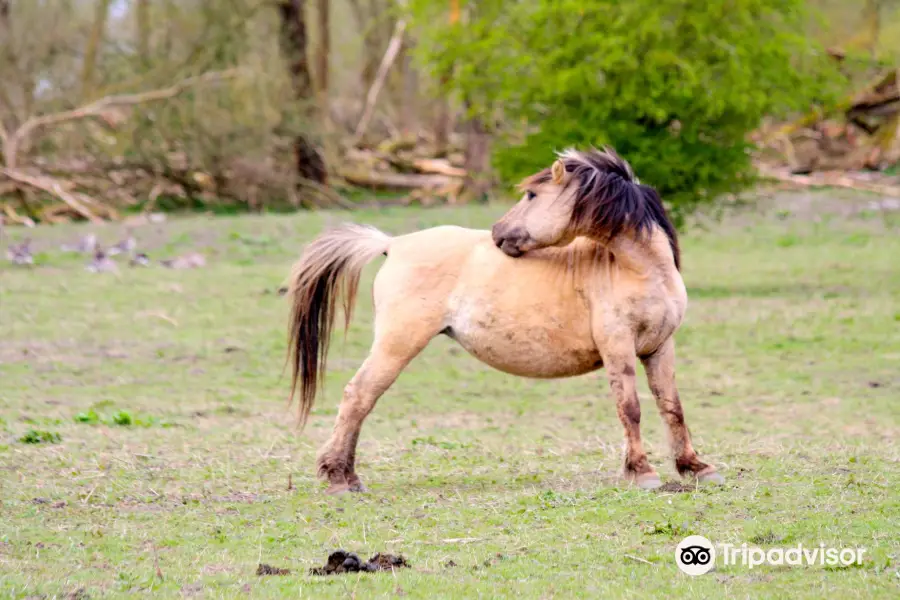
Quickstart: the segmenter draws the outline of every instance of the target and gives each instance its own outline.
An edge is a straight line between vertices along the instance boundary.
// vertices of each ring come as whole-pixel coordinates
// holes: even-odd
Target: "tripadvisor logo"
[[[678,544],[675,554],[676,563],[680,570],[688,575],[695,576],[704,574],[710,571],[715,565],[715,558],[716,554],[714,545],[705,537],[696,535],[692,535],[687,537]]]
[[[866,548],[827,548],[824,543],[810,549],[801,544],[788,548],[771,548],[767,550],[745,544],[718,544],[723,566],[741,565],[752,569],[760,565],[821,566],[846,566],[862,564]],[[692,535],[687,537],[678,544],[675,553],[676,564],[681,571],[692,576],[702,575],[712,570],[716,563],[716,546],[703,536]]]

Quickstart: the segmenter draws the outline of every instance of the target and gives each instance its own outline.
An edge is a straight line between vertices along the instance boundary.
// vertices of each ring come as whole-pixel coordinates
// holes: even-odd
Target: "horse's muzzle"
[[[496,246],[502,251],[509,256],[515,258],[522,256],[525,253],[520,249],[520,245],[527,236],[521,231],[515,228],[507,232],[500,224],[495,224],[492,230],[492,238]]]

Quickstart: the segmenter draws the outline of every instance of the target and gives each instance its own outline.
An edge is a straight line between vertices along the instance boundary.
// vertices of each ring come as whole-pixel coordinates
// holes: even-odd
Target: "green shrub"
[[[88,410],[90,411],[77,413],[74,418],[75,422],[90,425],[102,424],[128,427],[132,426],[145,427],[161,426],[166,428],[174,426],[172,422],[167,420],[163,420],[154,416],[147,416],[133,415],[129,411],[123,410],[119,410],[111,415],[107,414],[98,414],[94,409]],[[102,406],[110,406],[107,403]]]
[[[803,32],[808,21],[804,0],[733,0],[729,2],[698,2],[691,0],[529,0],[513,3],[490,0],[468,3],[473,18],[456,28],[446,28],[445,3],[421,0],[412,3],[424,40],[419,46],[421,58],[438,73],[453,68],[452,85],[476,115],[512,126],[511,134],[496,150],[493,163],[504,182],[511,183],[550,164],[554,151],[567,147],[609,144],[630,161],[642,181],[656,187],[679,214],[724,192],[737,191],[753,182],[747,134],[767,115],[808,108],[831,97],[838,79],[836,70]]]
[[[52,443],[59,443],[62,439],[59,433],[42,430],[29,429],[22,437],[18,438],[21,443],[29,444]]]
[[[81,412],[76,415],[74,419],[77,423],[90,424],[96,424],[100,422],[100,417],[94,410],[90,410],[86,412]]]
[[[130,413],[124,410],[120,410],[112,416],[112,421],[115,425],[124,426],[131,426],[133,423],[133,419]]]

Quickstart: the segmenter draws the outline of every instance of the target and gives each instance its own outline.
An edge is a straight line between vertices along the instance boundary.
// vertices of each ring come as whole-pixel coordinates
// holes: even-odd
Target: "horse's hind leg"
[[[683,476],[695,477],[701,482],[711,482],[720,483],[724,481],[715,468],[701,461],[692,446],[689,432],[684,420],[683,412],[675,381],[675,355],[673,338],[669,338],[657,352],[650,356],[642,358],[648,378],[648,382],[657,404],[658,409],[669,430],[671,445],[677,470]]]
[[[387,320],[378,315],[376,326],[377,335],[368,357],[345,388],[332,435],[330,439],[320,451],[317,462],[319,476],[327,478],[330,484],[327,493],[334,494],[349,491],[365,491],[364,486],[355,472],[355,452],[362,424],[380,397],[393,383],[402,370],[427,344],[438,331],[424,330],[421,322],[394,321],[389,328],[380,326]]]

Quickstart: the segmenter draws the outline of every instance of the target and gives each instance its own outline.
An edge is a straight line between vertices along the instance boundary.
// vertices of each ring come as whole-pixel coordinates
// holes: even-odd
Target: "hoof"
[[[368,488],[360,481],[358,480],[350,484],[349,489],[350,492],[359,493],[365,493],[369,491]]]
[[[351,491],[351,486],[346,483],[341,483],[337,484],[332,484],[326,489],[326,494],[332,496],[336,496],[345,494]]]
[[[326,491],[326,494],[334,496],[349,493],[363,493],[369,491],[365,486],[358,478],[350,482],[343,481],[339,483],[332,483]]]
[[[653,490],[661,487],[662,483],[659,476],[655,473],[650,473],[637,476],[633,479],[634,484],[641,489],[648,490]]]
[[[712,468],[710,468],[697,474],[697,480],[699,484],[704,484],[723,485],[725,481],[724,477]]]

